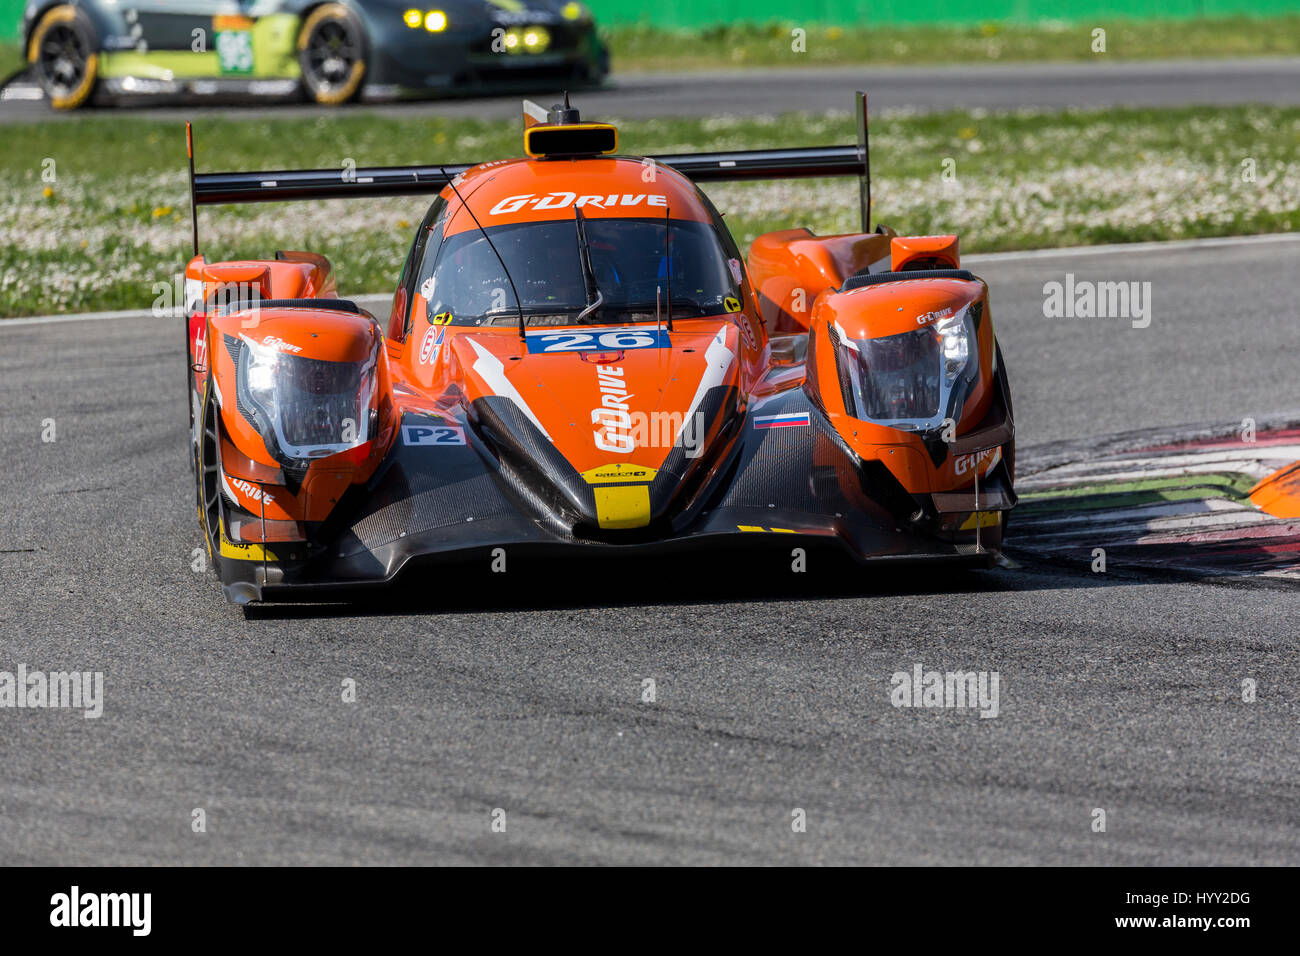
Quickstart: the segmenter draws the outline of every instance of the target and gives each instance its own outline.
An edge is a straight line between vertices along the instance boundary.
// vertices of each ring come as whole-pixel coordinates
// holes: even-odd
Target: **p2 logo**
[[[429,424],[427,425],[403,425],[402,430],[403,444],[407,446],[463,446],[467,444],[464,429],[455,425]]]

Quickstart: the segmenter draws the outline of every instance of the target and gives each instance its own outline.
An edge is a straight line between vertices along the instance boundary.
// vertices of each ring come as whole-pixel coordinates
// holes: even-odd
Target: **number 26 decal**
[[[526,333],[529,353],[558,353],[569,352],[630,350],[652,348],[671,348],[671,343],[666,329],[644,328],[622,328],[590,331],[531,331]]]

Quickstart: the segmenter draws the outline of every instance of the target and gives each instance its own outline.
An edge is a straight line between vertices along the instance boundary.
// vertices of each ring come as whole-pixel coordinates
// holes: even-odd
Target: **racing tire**
[[[86,15],[72,5],[62,4],[52,8],[43,15],[32,31],[27,48],[27,59],[35,76],[54,109],[71,110],[83,106],[92,97],[98,78],[98,55],[99,41],[96,30]]]
[[[1010,381],[1006,369],[1005,361],[999,343],[995,340],[996,359],[999,371],[1004,377],[1007,383],[1007,412],[1014,423],[1014,417]],[[1014,485],[1015,463],[1015,440],[1013,436],[1003,456],[1008,476]],[[1009,521],[1010,511],[1002,511],[1001,516],[1001,530],[1002,540],[1005,541],[1007,526]]]
[[[355,13],[340,3],[327,3],[314,9],[303,22],[297,41],[298,54],[304,94],[311,100],[321,105],[339,105],[355,99],[361,90],[367,66],[367,43],[363,26]]]
[[[202,414],[202,423],[196,455],[197,459],[196,479],[198,511],[210,565],[220,576],[222,559],[221,552],[221,537],[222,531],[220,439],[217,417],[219,413],[214,398],[214,385],[210,377],[206,385]]]

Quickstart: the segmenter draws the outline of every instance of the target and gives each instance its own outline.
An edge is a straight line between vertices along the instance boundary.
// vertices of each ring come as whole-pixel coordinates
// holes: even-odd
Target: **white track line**
[[[1114,244],[976,254],[962,257],[963,264],[971,264],[1028,259],[1091,256],[1114,254],[1132,255],[1136,253],[1177,251],[1188,249],[1264,245],[1272,243],[1300,243],[1300,233],[1277,233],[1260,235]],[[0,329],[38,324],[135,318],[148,314],[146,309],[107,312],[38,316],[7,319],[0,319]],[[373,311],[374,306],[386,306],[391,300],[391,293],[371,293],[351,297],[353,301]]]
[[[1300,233],[1277,233],[1234,237],[1218,237],[1132,243],[1125,243],[974,254],[962,256],[962,263],[974,263],[1045,258],[1071,257],[1168,251],[1188,249],[1259,245],[1273,243],[1291,243],[1300,242]]]
[[[109,320],[146,317],[151,314],[148,308],[140,309],[54,315],[0,319],[0,330],[11,327],[70,322]],[[386,307],[391,301],[393,295],[376,293],[347,297],[363,308],[373,312],[375,307]],[[161,319],[178,318],[181,312],[175,310],[168,310],[156,317]],[[382,320],[386,316],[377,314]]]

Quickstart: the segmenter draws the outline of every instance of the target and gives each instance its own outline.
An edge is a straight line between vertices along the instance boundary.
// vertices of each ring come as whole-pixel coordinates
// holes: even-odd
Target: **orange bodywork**
[[[1261,481],[1250,492],[1250,501],[1267,514],[1277,518],[1300,518],[1300,462],[1282,468]]]
[[[683,484],[704,488],[725,470],[750,428],[809,427],[808,413],[775,414],[751,426],[751,411],[803,392],[860,462],[881,464],[906,496],[961,492],[1001,466],[1010,471],[1010,444],[989,421],[997,406],[995,341],[984,282],[964,277],[907,278],[847,288],[849,278],[872,271],[959,267],[956,237],[901,237],[889,232],[818,237],[801,228],[758,236],[745,263],[731,259],[736,292],[711,314],[662,322],[528,326],[523,336],[514,321],[465,324],[449,313],[435,315],[413,281],[399,288],[382,323],[363,311],[323,302],[337,295],[330,263],[310,253],[282,253],[274,260],[210,264],[198,256],[186,266],[187,289],[192,297],[188,334],[195,408],[201,419],[212,402],[219,407],[220,462],[225,494],[244,519],[235,547],[304,541],[355,487],[367,484],[403,439],[403,422],[414,418],[447,428],[453,440],[479,402],[507,400],[591,489],[602,530],[616,532],[670,520],[663,496],[652,495],[656,475],[668,468],[683,468]],[[675,170],[632,158],[514,159],[473,167],[442,191],[441,239],[496,226],[557,220],[657,217],[716,226],[717,219],[693,183]],[[953,424],[954,452],[939,459],[921,434],[857,418],[847,405],[840,365],[844,342],[904,335],[955,315],[973,315],[977,371]],[[300,468],[276,454],[243,405],[238,357],[248,347],[326,363],[374,363],[373,424],[356,447],[313,459]],[[697,440],[706,451],[698,463],[672,464],[686,430],[710,397],[726,393],[725,411],[708,420]],[[833,470],[865,509],[875,509],[834,444],[821,442],[806,467]],[[974,515],[974,531],[986,526],[977,501],[960,516]],[[222,308],[222,301],[265,303]],[[984,446],[970,436],[993,435]]]

